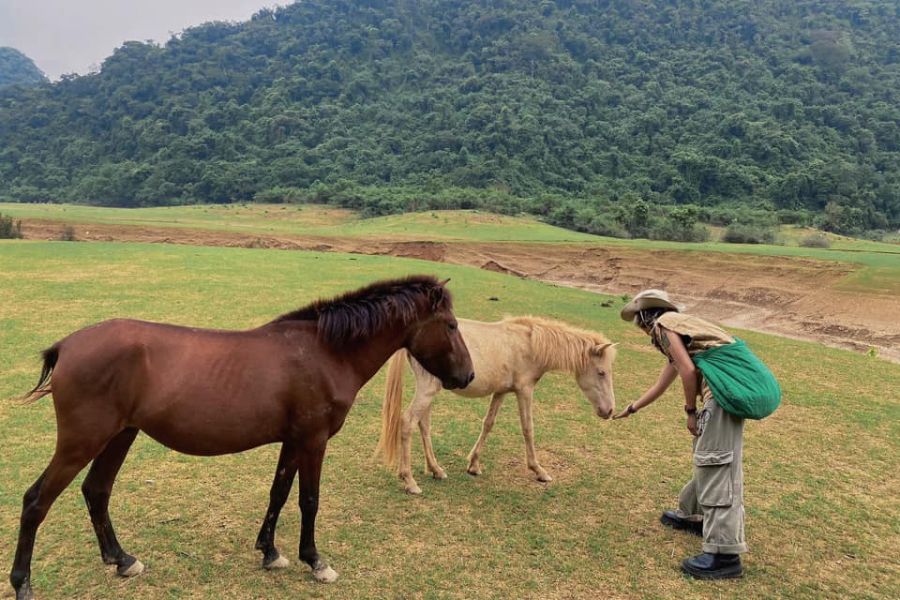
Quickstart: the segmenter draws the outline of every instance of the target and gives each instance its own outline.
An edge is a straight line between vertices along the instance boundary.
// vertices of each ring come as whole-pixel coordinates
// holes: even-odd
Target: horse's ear
[[[447,292],[443,284],[434,287],[429,290],[429,299],[431,303],[432,310],[436,310],[445,303]]]
[[[441,287],[445,287],[447,283],[449,283],[451,279],[449,277],[444,280],[439,282],[439,286]]]
[[[606,343],[604,344],[594,345],[591,349],[590,353],[596,356],[601,356],[606,349],[612,348],[618,345],[617,343]]]

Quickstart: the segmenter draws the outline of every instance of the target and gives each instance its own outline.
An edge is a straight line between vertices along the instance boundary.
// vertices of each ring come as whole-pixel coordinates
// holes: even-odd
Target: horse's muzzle
[[[446,381],[442,381],[442,386],[446,389],[463,389],[466,387],[474,380],[475,376],[474,372],[470,372],[468,375],[462,378],[452,378]]]

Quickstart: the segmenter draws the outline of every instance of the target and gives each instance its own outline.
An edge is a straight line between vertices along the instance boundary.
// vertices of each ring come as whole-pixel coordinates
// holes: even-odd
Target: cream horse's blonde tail
[[[390,361],[387,372],[385,393],[382,411],[382,427],[381,434],[376,451],[376,455],[380,453],[385,464],[392,468],[397,466],[401,442],[402,400],[403,392],[403,375],[408,361],[406,349],[401,349],[394,354]]]

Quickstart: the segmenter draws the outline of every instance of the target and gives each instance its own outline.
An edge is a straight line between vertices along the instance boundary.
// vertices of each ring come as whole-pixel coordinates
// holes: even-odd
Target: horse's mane
[[[521,325],[531,329],[531,345],[535,360],[551,368],[574,372],[582,371],[589,365],[591,348],[597,345],[609,344],[610,340],[601,333],[581,329],[557,320],[533,316],[506,317],[503,322]],[[611,347],[606,351],[612,353],[610,358],[615,359],[615,348]]]
[[[417,317],[423,304],[435,310],[452,308],[452,299],[449,291],[432,276],[415,275],[404,278],[380,281],[330,299],[320,299],[306,306],[276,318],[273,323],[289,321],[317,321],[318,338],[331,348],[340,349],[350,344],[365,340],[391,326],[406,326]]]

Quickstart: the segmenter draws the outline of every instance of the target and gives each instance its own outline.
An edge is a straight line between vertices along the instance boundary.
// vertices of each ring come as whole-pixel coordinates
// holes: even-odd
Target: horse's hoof
[[[267,563],[263,564],[264,569],[269,570],[276,570],[283,569],[289,566],[290,562],[287,558],[279,554],[275,559]]]
[[[439,468],[432,472],[432,474],[433,478],[437,480],[442,480],[447,479],[448,476],[444,470],[440,468]]]
[[[144,566],[142,562],[136,559],[132,563],[119,565],[117,569],[117,573],[119,576],[127,578],[134,577],[141,574],[144,570]]]
[[[415,495],[422,495],[422,490],[417,484],[405,485],[405,490],[408,494]]]
[[[539,482],[547,483],[552,482],[553,479],[549,474],[545,473],[540,473],[536,475]]]
[[[16,591],[16,600],[34,600],[34,595],[30,585],[28,581],[25,581]]]
[[[328,565],[323,565],[313,570],[313,575],[316,580],[321,583],[332,583],[336,581],[338,577],[338,573]]]
[[[472,476],[479,476],[481,475],[483,471],[480,467],[473,467],[471,466],[467,468],[467,473]]]

